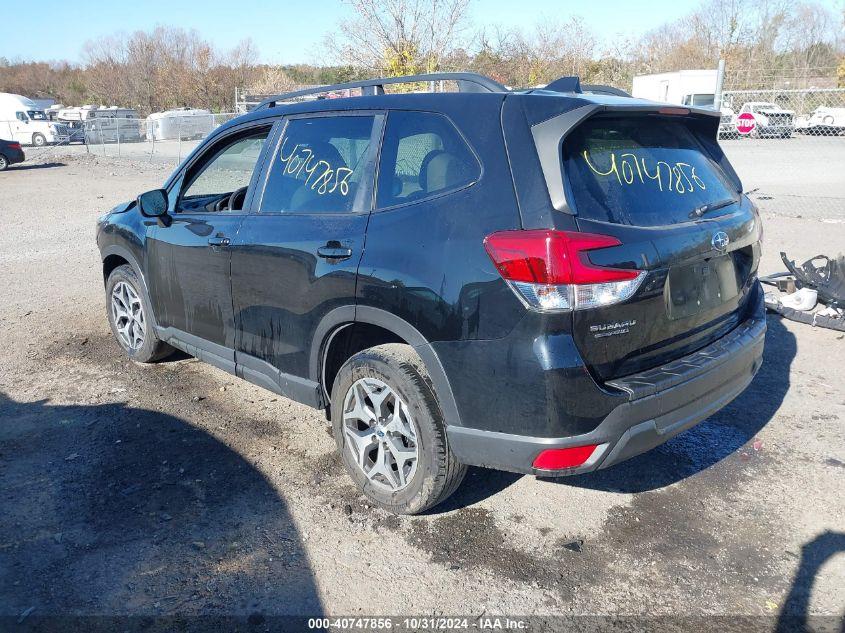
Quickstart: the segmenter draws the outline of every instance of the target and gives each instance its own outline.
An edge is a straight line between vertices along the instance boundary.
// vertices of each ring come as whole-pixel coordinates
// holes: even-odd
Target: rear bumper
[[[547,476],[578,474],[608,467],[656,447],[714,414],[742,392],[749,384],[761,366],[766,328],[765,314],[756,310],[753,315],[728,334],[703,349],[661,367],[611,382],[610,386],[628,394],[628,400],[616,406],[591,432],[565,437],[538,437],[451,426],[447,430],[452,449],[461,462],[470,464],[523,473]],[[599,446],[583,466],[561,471],[549,471],[533,468],[534,459],[544,450],[594,444]]]
[[[7,159],[9,164],[14,164],[21,163],[25,161],[25,153],[21,150],[14,151],[12,150],[3,150],[2,152]]]

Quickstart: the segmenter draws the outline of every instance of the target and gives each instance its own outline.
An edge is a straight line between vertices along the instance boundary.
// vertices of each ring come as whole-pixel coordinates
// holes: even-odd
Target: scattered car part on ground
[[[769,310],[779,313],[792,320],[816,326],[845,331],[845,256],[840,255],[836,258],[818,255],[797,266],[794,261],[789,259],[785,252],[779,253],[787,271],[766,276],[759,279],[763,283],[775,287],[787,295],[777,296],[771,293],[766,293],[766,305]],[[824,306],[813,312],[818,303]]]

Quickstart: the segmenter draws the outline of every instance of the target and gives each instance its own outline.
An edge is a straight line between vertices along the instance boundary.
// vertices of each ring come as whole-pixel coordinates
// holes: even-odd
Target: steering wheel
[[[216,212],[227,210],[238,210],[242,209],[248,187],[245,186],[238,189],[233,192],[227,197],[218,200],[214,207]]]

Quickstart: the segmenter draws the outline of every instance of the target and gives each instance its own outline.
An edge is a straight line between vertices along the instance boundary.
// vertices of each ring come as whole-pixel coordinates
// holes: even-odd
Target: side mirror
[[[159,218],[167,215],[168,207],[168,201],[167,192],[162,189],[157,189],[141,194],[137,199],[137,204],[140,211],[145,217],[154,217]]]

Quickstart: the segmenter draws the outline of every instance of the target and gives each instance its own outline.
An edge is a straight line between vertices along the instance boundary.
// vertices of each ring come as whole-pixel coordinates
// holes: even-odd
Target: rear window
[[[725,176],[683,121],[654,117],[627,117],[623,118],[598,118],[586,121],[572,132],[564,143],[563,158],[573,205],[577,214],[588,219],[638,226],[657,226],[688,222],[692,211],[701,206],[738,198]]]

